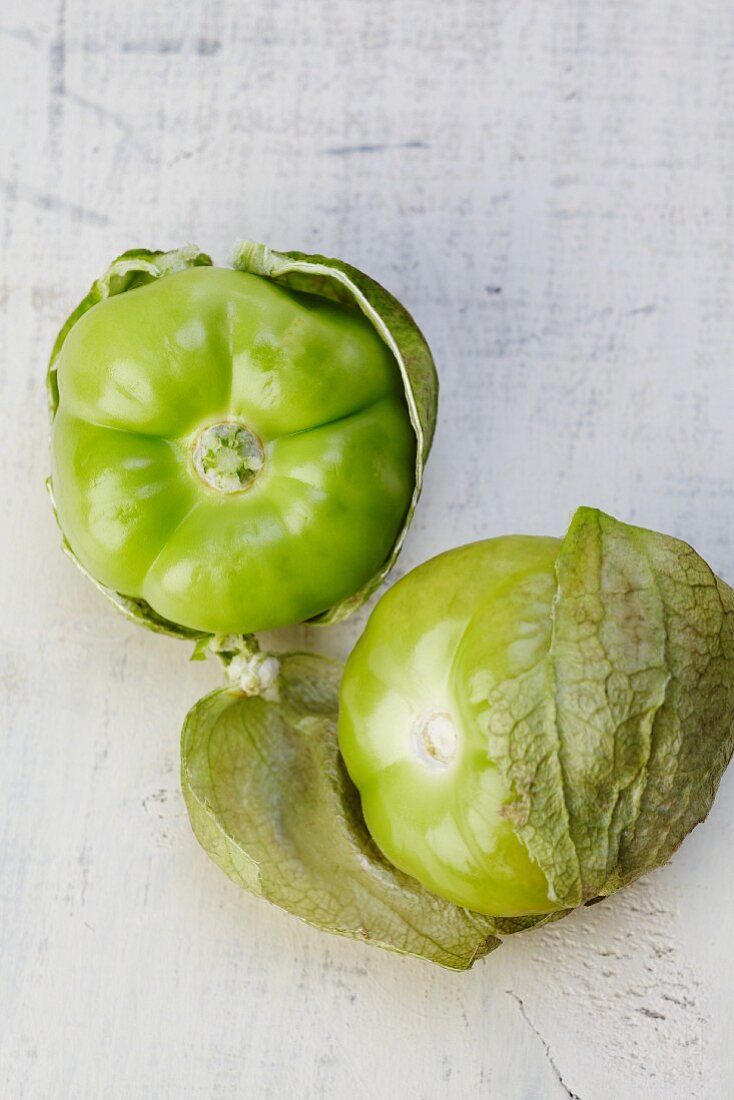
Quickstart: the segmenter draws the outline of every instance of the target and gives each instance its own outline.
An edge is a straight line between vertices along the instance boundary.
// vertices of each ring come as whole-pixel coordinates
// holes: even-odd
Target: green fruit
[[[381,598],[346,666],[341,691],[339,741],[350,775],[360,792],[366,826],[388,860],[439,896],[484,915],[508,917],[550,914],[600,897],[667,860],[689,830],[706,815],[722,770],[732,751],[734,704],[734,607],[732,592],[689,547],[677,540],[625,525],[590,509],[581,509],[564,541],[527,537],[498,538],[448,552],[414,570]]]
[[[317,275],[313,293],[292,289],[263,274],[201,265],[199,257],[95,302],[66,326],[53,360],[52,489],[59,522],[75,558],[100,586],[183,632],[246,633],[287,625],[320,616],[340,617],[365,597],[393,561],[416,498],[427,440],[414,426],[404,377],[382,321],[377,325],[357,305],[317,293],[328,276]],[[432,377],[430,357],[414,326],[409,336],[423,355],[422,370]],[[404,311],[391,299],[393,313],[404,321]]]

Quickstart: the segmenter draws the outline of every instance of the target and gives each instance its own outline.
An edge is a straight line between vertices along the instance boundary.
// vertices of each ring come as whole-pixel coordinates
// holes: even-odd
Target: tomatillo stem
[[[275,654],[261,651],[260,646],[254,635],[228,635],[213,635],[195,652],[202,653],[208,650],[218,658],[222,665],[230,689],[247,696],[260,696],[269,701],[277,701],[279,697],[279,685],[280,661]]]
[[[430,768],[444,769],[450,766],[456,755],[458,747],[458,734],[454,720],[448,713],[441,711],[430,711],[421,715],[414,724],[412,732],[416,755],[420,762]]]
[[[235,420],[228,420],[206,426],[199,434],[195,442],[193,452],[193,463],[197,474],[207,486],[219,492],[227,494],[244,491],[251,486],[264,464],[264,450],[260,439],[244,424]]]

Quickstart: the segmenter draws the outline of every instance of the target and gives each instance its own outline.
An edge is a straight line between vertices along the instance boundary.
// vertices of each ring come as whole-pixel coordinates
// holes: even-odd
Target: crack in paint
[[[356,154],[376,153],[398,149],[426,149],[430,146],[425,142],[418,140],[414,140],[397,143],[393,143],[361,144],[349,146],[336,146],[326,148],[323,152],[328,155],[341,156]]]
[[[542,1045],[548,1062],[552,1069],[559,1083],[564,1090],[569,1100],[581,1100],[580,1095],[572,1091],[566,1083],[551,1053],[549,1045],[530,1019],[526,1011],[523,1000],[512,990],[505,990],[506,994],[513,998],[518,1005],[520,1013],[524,1021],[536,1036]]]
[[[42,211],[60,215],[69,219],[73,222],[82,221],[102,227],[109,225],[109,218],[103,214],[63,199],[51,193],[41,192],[27,186],[8,179],[0,178],[0,194],[5,196],[9,203],[18,202],[24,203]]]

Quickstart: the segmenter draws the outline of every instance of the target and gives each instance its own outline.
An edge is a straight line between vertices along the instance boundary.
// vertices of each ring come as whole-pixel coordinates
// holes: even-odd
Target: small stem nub
[[[254,635],[213,635],[203,647],[220,659],[230,689],[248,696],[260,696],[267,701],[277,701],[279,697],[279,683],[280,661],[275,654],[262,651]],[[197,653],[201,653],[200,646]]]
[[[193,465],[200,479],[210,488],[225,494],[241,492],[249,488],[264,465],[264,450],[260,439],[244,424],[235,420],[227,420],[207,426],[197,436],[193,450]]]
[[[426,768],[442,770],[448,768],[455,759],[458,748],[458,733],[454,719],[448,712],[435,710],[422,713],[413,724],[412,734],[414,749],[417,757]]]

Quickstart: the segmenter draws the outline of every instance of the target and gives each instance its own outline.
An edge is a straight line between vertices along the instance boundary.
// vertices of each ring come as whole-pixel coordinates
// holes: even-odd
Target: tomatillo
[[[734,745],[734,593],[689,546],[675,539],[624,524],[592,509],[579,509],[564,540],[516,536],[494,539],[450,551],[417,568],[382,597],[347,663],[340,694],[339,745],[349,773],[359,791],[367,830],[390,862],[442,898],[492,918],[553,914],[603,897],[667,860],[688,832],[705,817]]]
[[[318,655],[260,653],[252,639],[212,641],[225,666],[228,685],[198,701],[187,715],[181,738],[181,785],[194,832],[212,859],[242,887],[327,931],[463,970],[513,935],[562,918],[580,905],[591,904],[667,862],[688,833],[706,817],[734,746],[734,593],[688,545],[672,537],[624,524],[594,509],[580,508],[563,539],[509,536],[455,549],[415,569],[381,598],[345,668]]]
[[[502,810],[512,795],[488,752],[488,697],[495,684],[522,676],[547,655],[551,631],[551,610],[556,588],[554,568],[560,540],[519,536],[499,538],[453,550],[415,569],[382,597],[346,666],[341,693],[339,741],[351,778],[360,791],[366,825],[388,860],[437,894],[473,911],[495,916],[516,916],[549,912],[556,908],[546,877],[531,857]]]
[[[131,253],[115,263],[63,329],[52,359],[52,492],[60,526],[76,561],[121,608],[151,626],[174,633],[250,633],[321,617],[327,621],[342,617],[365,599],[393,563],[415,503],[435,417],[435,371],[421,335],[394,298],[352,268],[317,257],[284,256],[246,244],[237,255],[237,270],[216,268],[196,249],[167,254]],[[418,401],[414,393],[416,373],[425,388]],[[412,374],[404,361],[412,353]]]

